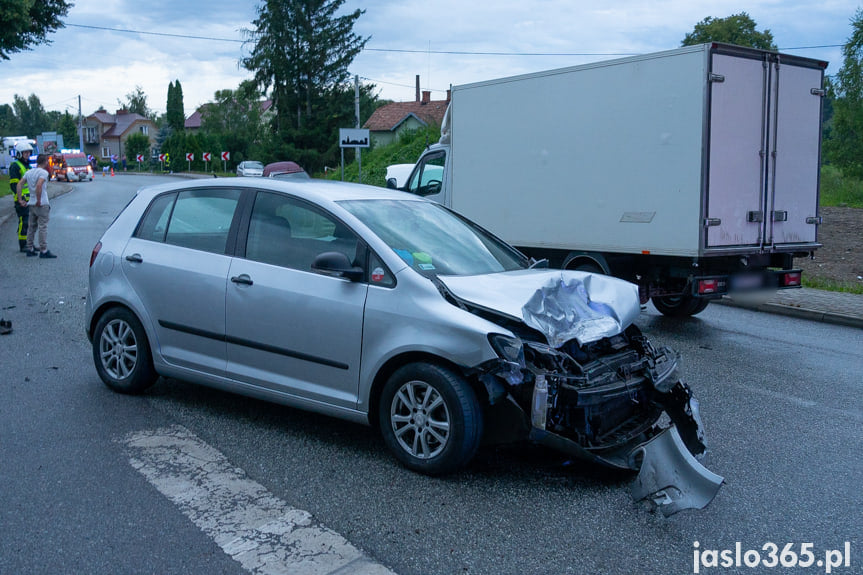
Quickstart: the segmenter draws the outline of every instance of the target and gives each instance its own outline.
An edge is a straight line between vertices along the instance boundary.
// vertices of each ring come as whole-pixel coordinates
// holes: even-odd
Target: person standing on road
[[[33,257],[37,255],[41,258],[56,258],[57,256],[50,252],[47,247],[47,227],[49,219],[50,207],[48,192],[48,182],[50,175],[48,171],[49,161],[49,156],[45,154],[38,154],[36,168],[27,172],[19,184],[19,192],[25,184],[30,188],[28,235],[26,241],[27,257]],[[34,250],[34,244],[37,228],[39,235],[39,251]]]
[[[32,147],[27,141],[22,141],[15,144],[16,157],[9,169],[9,181],[18,221],[17,236],[18,234],[19,251],[26,252],[29,217],[28,203],[29,199],[29,188],[25,185],[19,194],[19,183],[23,178],[29,167],[29,158],[32,152]]]

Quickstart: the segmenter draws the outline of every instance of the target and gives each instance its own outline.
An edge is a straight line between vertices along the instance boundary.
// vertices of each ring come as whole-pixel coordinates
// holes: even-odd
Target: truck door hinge
[[[818,216],[819,217],[807,217],[805,221],[806,221],[806,224],[821,225],[822,223],[822,217]]]
[[[719,218],[706,218],[704,221],[704,227],[711,227],[720,226],[721,224],[721,219]]]
[[[749,211],[747,214],[747,222],[752,223],[758,223],[763,222],[763,211]]]
[[[787,211],[781,210],[776,210],[772,212],[772,222],[786,222],[788,218],[788,214]]]
[[[709,77],[709,81],[712,82],[721,83],[725,81],[725,76],[720,74],[710,74]]]
[[[812,88],[810,91],[811,94],[817,96],[822,97],[826,96],[826,89]]]

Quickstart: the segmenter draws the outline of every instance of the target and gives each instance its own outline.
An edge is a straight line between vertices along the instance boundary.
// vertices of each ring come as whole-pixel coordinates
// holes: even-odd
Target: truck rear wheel
[[[652,301],[657,310],[664,315],[671,317],[687,317],[696,315],[704,310],[709,303],[709,299],[700,298],[696,298],[690,295],[680,295],[678,296],[655,296],[651,298]]]

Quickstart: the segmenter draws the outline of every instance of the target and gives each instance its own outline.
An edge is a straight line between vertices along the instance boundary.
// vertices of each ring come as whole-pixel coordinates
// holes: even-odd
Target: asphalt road
[[[400,468],[371,429],[165,379],[140,398],[116,395],[103,386],[96,374],[83,326],[88,261],[93,244],[138,186],[163,179],[127,175],[74,185],[76,190],[52,201],[49,246],[60,258],[45,261],[18,254],[11,221],[0,227],[0,306],[4,318],[13,320],[14,333],[0,337],[0,574],[247,573],[251,570],[225,553],[219,543],[134,467],[127,439],[130,434],[180,426],[225,457],[230,464],[293,508],[310,512],[313,523],[335,531],[374,560],[401,574],[692,573],[696,553],[709,564],[712,550],[755,550],[769,564],[770,542],[778,546],[777,559],[788,542],[797,554],[810,542],[814,563],[808,568],[701,567],[701,573],[824,573],[829,550],[851,550],[850,565],[833,567],[832,573],[863,573],[863,377],[863,330],[713,305],[695,319],[669,320],[648,307],[638,322],[655,343],[671,345],[682,353],[684,376],[700,401],[710,444],[706,466],[726,478],[726,484],[707,510],[683,512],[667,519],[632,501],[626,489],[631,477],[581,465],[549,451],[525,446],[482,450],[471,468],[449,478],[431,479]]]

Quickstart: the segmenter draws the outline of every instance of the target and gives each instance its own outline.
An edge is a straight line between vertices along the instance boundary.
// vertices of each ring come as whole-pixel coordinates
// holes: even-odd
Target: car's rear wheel
[[[680,295],[676,296],[655,296],[651,298],[654,305],[658,311],[664,315],[671,317],[684,317],[693,316],[703,311],[709,303],[709,299],[698,298],[688,295]]]
[[[382,392],[379,414],[380,427],[385,441],[400,462],[412,470],[429,475],[439,475],[455,471],[465,466],[476,453],[482,436],[482,411],[474,391],[461,376],[446,368],[434,364],[416,363],[403,366],[390,377]]]
[[[140,393],[154,384],[158,376],[153,366],[151,353],[146,335],[142,325],[132,312],[124,308],[114,308],[107,311],[99,320],[94,331],[93,344],[93,355],[96,368],[101,379],[108,387],[118,392],[131,394]]]

